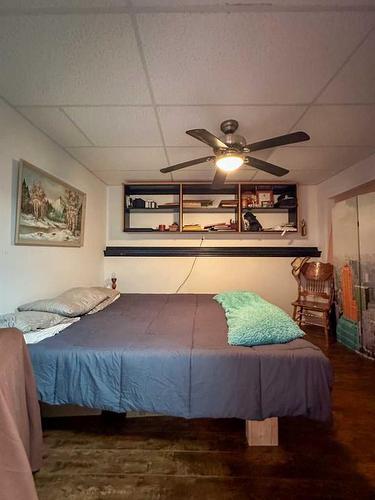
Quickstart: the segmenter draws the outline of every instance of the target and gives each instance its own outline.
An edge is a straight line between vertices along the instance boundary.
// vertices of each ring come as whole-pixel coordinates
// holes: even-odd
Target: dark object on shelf
[[[164,232],[166,230],[166,226],[164,224],[160,224],[158,227],[158,229],[160,232]]]
[[[169,231],[172,232],[177,232],[179,229],[179,225],[176,223],[174,223],[169,226]]]
[[[246,232],[247,231],[251,231],[255,232],[262,231],[262,226],[254,214],[250,211],[246,211],[243,215],[245,227]]]
[[[140,198],[136,198],[132,200],[132,207],[135,208],[145,208],[145,200],[144,200]]]
[[[281,194],[279,197],[277,202],[274,206],[277,208],[296,208],[297,202],[296,203],[296,198],[287,194]]]
[[[300,225],[301,236],[304,237],[307,235],[307,227],[305,219],[302,219]]]
[[[317,247],[290,247],[286,246],[280,247],[251,247],[247,246],[239,247],[232,247],[228,246],[222,247],[182,247],[178,246],[174,247],[167,246],[155,247],[112,246],[105,249],[104,253],[105,257],[186,257],[192,257],[197,256],[206,257],[306,257],[320,257],[321,253]]]

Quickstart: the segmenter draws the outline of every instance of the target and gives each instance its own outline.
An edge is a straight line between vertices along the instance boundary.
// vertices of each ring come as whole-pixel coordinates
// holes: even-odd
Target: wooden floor
[[[100,417],[78,417],[45,420],[45,439],[48,455],[43,468],[35,477],[40,500],[82,499],[129,499],[133,500],[186,499],[212,500],[233,499],[339,499],[362,500],[375,498],[375,363],[360,357],[337,343],[325,350],[320,335],[316,330],[309,332],[307,339],[321,346],[332,360],[335,376],[333,395],[333,424],[322,424],[302,418],[280,418],[280,445],[276,448],[247,448],[244,422],[236,420],[187,420],[165,417],[121,418],[113,422]]]

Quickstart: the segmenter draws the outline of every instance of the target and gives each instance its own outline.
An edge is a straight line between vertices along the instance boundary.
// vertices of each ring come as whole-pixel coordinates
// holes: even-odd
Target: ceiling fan
[[[249,153],[274,147],[306,141],[310,139],[309,135],[302,131],[295,132],[248,144],[244,137],[235,133],[239,125],[237,121],[233,119],[229,119],[222,122],[220,128],[224,135],[221,139],[204,129],[195,129],[186,131],[187,134],[213,148],[214,155],[199,158],[184,162],[161,169],[161,173],[168,173],[198,164],[214,160],[217,168],[213,182],[213,186],[219,186],[224,183],[228,174],[229,173],[239,168],[244,164],[271,174],[280,177],[287,174],[288,170],[255,157],[248,156]]]

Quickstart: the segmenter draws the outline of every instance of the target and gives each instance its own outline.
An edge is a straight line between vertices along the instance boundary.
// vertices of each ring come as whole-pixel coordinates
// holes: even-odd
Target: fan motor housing
[[[223,142],[224,142],[230,147],[237,148],[241,148],[245,146],[246,145],[246,141],[244,137],[238,134],[226,134],[223,138]]]
[[[220,126],[221,130],[224,135],[222,138],[223,142],[232,148],[243,148],[246,144],[246,139],[240,135],[235,133],[238,128],[239,122],[233,119],[229,119],[222,122]]]

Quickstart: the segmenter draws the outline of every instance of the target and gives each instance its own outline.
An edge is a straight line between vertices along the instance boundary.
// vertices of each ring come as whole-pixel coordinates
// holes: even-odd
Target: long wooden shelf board
[[[162,247],[108,246],[104,252],[104,257],[179,257],[188,257],[192,256],[207,257],[303,257],[307,256],[312,257],[320,257],[321,251],[316,247],[166,247]]]
[[[295,210],[295,208],[289,209],[287,208],[283,208],[263,207],[255,207],[253,208],[250,207],[246,208],[242,208],[242,212],[249,211],[256,213],[265,213],[269,212],[274,213],[287,213],[291,210]]]
[[[160,207],[156,208],[126,208],[126,212],[129,213],[148,213],[153,212],[164,213],[175,212],[179,212],[179,207]]]
[[[134,232],[141,233],[143,232],[148,233],[152,232],[159,233],[171,233],[175,234],[190,233],[198,233],[196,234],[203,233],[223,233],[254,234],[263,234],[261,235],[270,234],[280,234],[284,233],[284,230],[270,230],[252,231],[248,231],[242,230],[240,231],[236,229],[232,230],[208,230],[201,229],[203,230],[189,230],[183,229],[182,231],[178,230],[179,231],[167,231],[169,230],[161,231],[157,230],[159,229],[147,228],[125,228],[123,232]],[[298,234],[298,231],[286,231],[286,234]]]
[[[183,212],[186,213],[222,213],[224,212],[231,213],[238,210],[238,208],[236,207],[227,208],[219,207],[210,208],[206,207],[201,207],[197,208],[183,208]]]

